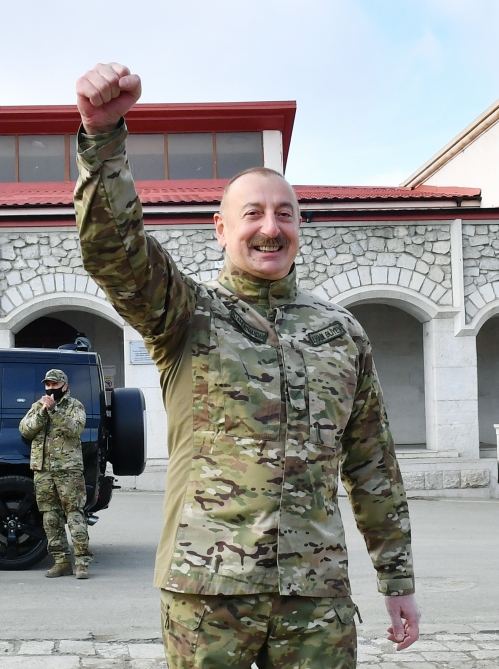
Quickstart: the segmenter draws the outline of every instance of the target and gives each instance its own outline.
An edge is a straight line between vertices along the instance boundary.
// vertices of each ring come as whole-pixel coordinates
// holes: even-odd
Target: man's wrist
[[[81,130],[84,135],[92,137],[103,135],[110,133],[117,129],[120,125],[121,119],[117,119],[119,120],[115,123],[109,124],[102,126],[93,126],[89,124],[83,122]]]

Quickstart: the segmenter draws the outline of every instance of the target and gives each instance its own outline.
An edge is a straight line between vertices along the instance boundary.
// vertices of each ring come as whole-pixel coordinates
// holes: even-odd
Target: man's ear
[[[217,240],[221,248],[224,249],[226,244],[224,233],[224,223],[222,214],[220,212],[216,212],[213,217],[215,228],[215,232]]]

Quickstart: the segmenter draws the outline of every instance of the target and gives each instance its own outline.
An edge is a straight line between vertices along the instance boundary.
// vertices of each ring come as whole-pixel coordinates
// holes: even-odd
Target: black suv
[[[87,500],[85,508],[88,523],[92,524],[97,520],[93,512],[107,508],[111,498],[115,480],[114,476],[106,474],[106,463],[111,462],[113,474],[120,476],[139,475],[145,469],[146,453],[145,430],[145,401],[141,390],[136,388],[118,388],[111,391],[111,401],[107,406],[101,362],[98,353],[51,349],[0,349],[0,569],[14,570],[28,568],[44,558],[47,552],[46,538],[35,499],[30,461],[30,445],[19,434],[19,422],[32,405],[43,393],[42,379],[49,368],[61,368],[68,376],[71,395],[83,402],[87,418],[82,440]]]

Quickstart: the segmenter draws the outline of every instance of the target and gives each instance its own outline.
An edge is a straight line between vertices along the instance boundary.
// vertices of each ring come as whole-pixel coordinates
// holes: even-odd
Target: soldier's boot
[[[57,562],[46,572],[45,576],[49,578],[54,578],[73,574],[73,570],[72,566],[70,562]]]
[[[88,574],[88,567],[85,565],[76,565],[75,575],[77,579],[88,579],[89,575]]]

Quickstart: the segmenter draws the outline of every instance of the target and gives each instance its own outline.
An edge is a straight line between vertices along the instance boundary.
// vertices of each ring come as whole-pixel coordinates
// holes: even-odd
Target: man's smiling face
[[[233,264],[240,269],[256,277],[272,280],[280,279],[288,274],[298,252],[300,219],[297,199],[290,185],[278,175],[254,172],[241,176],[234,181],[224,195],[220,213],[214,215],[216,233],[219,243],[226,251]]]

